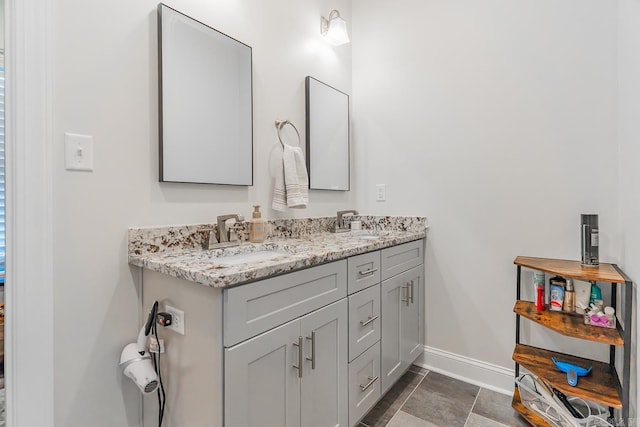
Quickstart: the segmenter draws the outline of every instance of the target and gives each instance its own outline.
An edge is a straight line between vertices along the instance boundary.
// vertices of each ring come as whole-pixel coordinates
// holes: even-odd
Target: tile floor
[[[529,425],[511,408],[511,397],[433,372],[429,372],[414,365],[409,370],[363,419],[358,427],[505,427],[525,427]]]

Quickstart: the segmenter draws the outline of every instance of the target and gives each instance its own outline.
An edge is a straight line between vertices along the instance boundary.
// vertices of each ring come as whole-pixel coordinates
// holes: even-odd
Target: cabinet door
[[[292,366],[298,363],[298,348],[292,344],[298,343],[300,332],[300,320],[295,320],[235,346],[225,350],[225,426],[268,427],[300,427],[300,380],[297,369]]]
[[[423,293],[424,285],[423,283],[424,279],[423,266],[421,265],[410,270],[402,274],[404,282],[410,284],[408,291],[409,304],[402,305],[402,356],[405,368],[412,363],[423,351],[423,331],[422,302],[424,297]]]
[[[347,301],[344,299],[326,307],[309,314],[301,319],[301,329],[304,340],[304,352],[305,356],[304,369],[301,385],[301,426],[306,427],[347,427],[348,419],[348,377],[347,344]]]
[[[403,306],[407,303],[408,287],[406,283],[402,280],[402,276],[397,276],[381,283],[381,308],[382,316],[381,339],[381,373],[382,395],[400,378],[404,370],[402,354],[402,330]]]
[[[423,349],[422,303],[423,295],[423,266],[420,265],[402,273],[382,283],[381,301],[382,309],[381,363],[382,373],[382,393],[386,392],[400,377],[409,366],[419,355]]]

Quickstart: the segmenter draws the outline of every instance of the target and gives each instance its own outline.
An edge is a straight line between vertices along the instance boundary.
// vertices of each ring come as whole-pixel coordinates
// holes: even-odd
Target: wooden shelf
[[[514,259],[514,264],[536,270],[554,274],[564,277],[578,280],[617,283],[624,283],[628,281],[617,269],[615,264],[602,263],[597,267],[583,267],[580,261],[575,261],[552,259],[519,256]]]
[[[541,312],[537,311],[534,303],[527,301],[518,300],[515,305],[513,311],[519,315],[563,335],[610,345],[620,346],[624,345],[623,339],[617,329],[611,328],[607,328],[584,324],[584,320],[582,316],[576,316],[565,313],[546,310]]]
[[[536,427],[548,427],[549,425],[545,420],[533,411],[524,405],[521,400],[519,391],[516,386],[514,393],[512,401],[512,406],[531,426]]]
[[[614,369],[608,364],[539,348],[521,344],[517,344],[512,357],[514,361],[565,394],[619,409],[623,407],[617,389],[616,373]],[[577,387],[573,387],[568,384],[566,374],[557,370],[551,359],[552,357],[584,367],[593,366],[592,372],[585,376],[579,378]]]

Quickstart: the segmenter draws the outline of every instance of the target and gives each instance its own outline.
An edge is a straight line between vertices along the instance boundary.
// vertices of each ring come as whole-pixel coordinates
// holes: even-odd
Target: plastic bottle
[[[564,299],[563,310],[569,312],[574,312],[575,308],[575,293],[573,283],[571,279],[566,279],[566,286],[565,290]]]
[[[590,304],[596,304],[599,300],[601,304],[602,302],[602,294],[601,290],[597,284],[595,283],[597,282],[591,282],[591,287]]]
[[[608,306],[604,308],[604,312],[608,319],[610,328],[615,328],[616,326],[615,309],[612,307]]]
[[[534,275],[534,283],[535,299],[536,311],[545,311],[545,276],[544,272],[536,272]]]
[[[566,281],[563,277],[557,276],[553,276],[549,281],[549,310],[557,311],[561,311],[563,310],[565,290],[566,288]]]
[[[264,241],[265,235],[265,221],[261,218],[260,205],[254,205],[254,211],[252,214],[252,218],[249,222],[249,241],[253,243],[260,243]]]

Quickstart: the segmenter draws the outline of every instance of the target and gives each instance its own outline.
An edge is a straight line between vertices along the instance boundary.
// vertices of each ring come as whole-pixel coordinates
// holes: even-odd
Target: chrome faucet
[[[345,226],[343,217],[348,214],[354,215],[358,215],[358,211],[354,210],[344,210],[342,211],[338,211],[337,214],[336,226],[334,232],[345,232],[349,231],[349,228]]]
[[[226,227],[226,221],[230,219],[235,219],[237,223],[244,220],[243,215],[233,214],[228,214],[226,215],[222,215],[217,217],[217,239],[219,244],[228,243],[232,243],[236,244],[240,243],[236,240],[230,241],[229,232]]]

